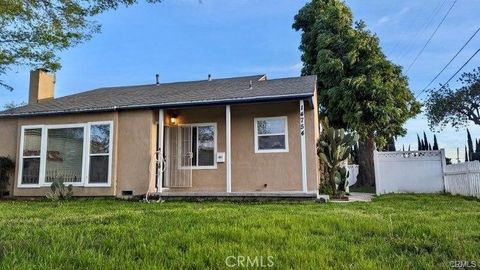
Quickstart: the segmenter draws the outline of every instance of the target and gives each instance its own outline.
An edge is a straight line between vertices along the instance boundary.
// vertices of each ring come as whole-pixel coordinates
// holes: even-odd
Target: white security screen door
[[[165,183],[165,187],[192,187],[192,159],[193,155],[192,150],[192,127],[188,126],[180,126],[178,127],[167,127],[165,131],[166,159]]]

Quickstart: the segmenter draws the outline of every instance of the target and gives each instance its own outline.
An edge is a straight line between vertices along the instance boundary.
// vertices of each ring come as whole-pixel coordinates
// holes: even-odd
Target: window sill
[[[68,183],[64,183],[67,188],[70,184],[74,187],[94,188],[97,187],[111,187],[111,185],[109,184],[80,184]],[[49,188],[51,187],[51,183],[42,185],[38,184],[27,184],[17,185],[17,188]]]
[[[266,153],[288,153],[289,151],[288,149],[284,149],[272,150],[257,150],[259,149],[255,150],[255,153],[261,154]]]
[[[186,167],[182,167],[179,169],[183,169],[185,170],[189,169],[194,170],[212,170],[217,169],[217,165],[213,166],[198,166]]]

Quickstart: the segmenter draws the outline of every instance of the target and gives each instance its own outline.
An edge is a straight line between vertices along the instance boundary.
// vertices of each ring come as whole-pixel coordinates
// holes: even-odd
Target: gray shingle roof
[[[58,98],[48,101],[24,106],[0,112],[0,117],[55,114],[83,112],[107,111],[153,107],[160,108],[168,108],[199,105],[244,103],[275,100],[307,98],[313,95],[317,76],[310,76],[265,80],[263,75],[197,81],[168,83],[159,84],[102,88]],[[252,88],[250,89],[250,81],[252,81]]]

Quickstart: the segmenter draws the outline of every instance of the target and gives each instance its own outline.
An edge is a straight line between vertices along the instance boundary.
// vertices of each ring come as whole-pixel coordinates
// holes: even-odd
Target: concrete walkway
[[[349,196],[349,201],[338,201],[332,200],[329,202],[338,203],[342,203],[359,202],[371,202],[372,197],[376,194],[369,193],[351,192]]]
[[[351,192],[349,197],[349,201],[352,202],[370,202],[374,194],[370,193],[363,193],[355,192]]]

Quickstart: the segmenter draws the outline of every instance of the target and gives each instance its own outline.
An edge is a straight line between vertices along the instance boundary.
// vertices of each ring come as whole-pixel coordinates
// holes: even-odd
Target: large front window
[[[84,127],[76,127],[74,128],[48,128],[47,131],[48,136],[47,143],[46,166],[45,183],[50,183],[56,180],[62,180],[65,182],[77,183],[82,181],[83,154],[84,150]]]
[[[26,126],[22,127],[21,161],[20,165],[19,182],[19,186],[40,186],[49,185],[56,180],[61,180],[67,184],[91,186],[99,185],[110,186],[110,181],[111,155],[112,151],[111,144],[111,137],[112,122],[103,122],[101,123],[93,123],[66,125]]]

